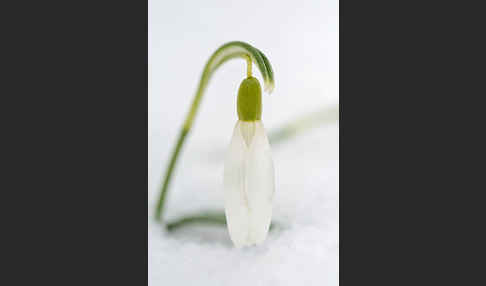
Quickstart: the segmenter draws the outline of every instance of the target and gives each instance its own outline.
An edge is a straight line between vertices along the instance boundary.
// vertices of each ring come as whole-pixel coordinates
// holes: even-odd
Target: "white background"
[[[207,59],[220,45],[233,40],[245,41],[261,50],[271,62],[275,75],[275,91],[270,95],[263,93],[263,123],[269,132],[291,120],[313,111],[336,107],[339,101],[338,88],[338,0],[308,1],[163,1],[149,0],[149,102],[148,167],[149,229],[148,278],[150,286],[161,285],[338,285],[338,150],[338,123],[336,118],[272,148],[277,176],[273,219],[283,227],[272,232],[262,246],[240,249],[233,248],[226,229],[216,227],[191,227],[170,235],[152,220],[155,203],[167,161],[197,86],[200,75]],[[239,84],[247,72],[244,60],[233,60],[222,66],[212,78],[176,169],[167,201],[165,217],[169,220],[194,211],[209,209],[223,209],[222,186],[223,157],[236,121],[236,95]],[[254,75],[262,81],[258,70],[254,67]]]

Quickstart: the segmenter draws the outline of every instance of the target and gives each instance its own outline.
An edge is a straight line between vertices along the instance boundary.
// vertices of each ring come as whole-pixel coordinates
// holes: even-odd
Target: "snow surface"
[[[198,226],[182,229],[173,235],[166,234],[160,226],[149,220],[149,285],[337,285],[338,277],[338,163],[337,124],[316,129],[305,135],[274,150],[277,183],[273,220],[284,226],[270,233],[263,246],[246,248],[239,250],[233,247],[226,229],[221,227]],[[218,164],[199,164],[181,171],[171,191],[168,212],[172,218],[194,210],[212,208],[222,208],[223,202],[221,187],[222,162]]]
[[[237,249],[232,246],[227,230],[221,227],[201,225],[184,228],[170,234],[153,221],[153,213],[164,171],[180,127],[188,109],[205,62],[212,52],[223,43],[233,40],[246,41],[263,51],[271,62],[275,72],[275,91],[270,95],[264,93],[262,120],[267,130],[274,130],[290,120],[310,112],[338,105],[338,30],[337,1],[303,1],[292,4],[285,1],[149,1],[149,111],[148,196],[149,202],[148,225],[148,281],[150,286],[163,285],[338,285],[338,258],[339,221],[338,212],[339,186],[339,124],[336,118],[279,144],[271,144],[276,174],[276,186],[273,221],[279,225],[261,246]],[[188,137],[173,177],[164,215],[169,220],[200,210],[223,210],[222,178],[224,157],[236,119],[236,97],[237,89],[246,72],[245,61],[235,60],[224,65],[216,72],[203,99],[194,128]],[[254,68],[255,75],[262,83],[260,73]]]

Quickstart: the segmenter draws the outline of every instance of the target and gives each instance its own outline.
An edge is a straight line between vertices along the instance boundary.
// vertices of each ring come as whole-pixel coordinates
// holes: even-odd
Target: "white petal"
[[[261,121],[251,122],[237,121],[225,162],[224,179],[225,210],[229,233],[232,240],[236,247],[263,242],[266,238],[271,220],[274,188],[274,169],[267,137]]]
[[[252,122],[238,121],[237,125],[238,125],[242,136],[246,144],[246,146],[248,149],[250,145],[255,134],[256,125],[258,125],[254,122]]]
[[[249,232],[250,242],[258,244],[262,243],[265,239],[267,235],[271,221],[272,213],[272,204],[275,187],[274,182],[274,170],[273,161],[271,155],[270,146],[262,122],[257,120],[254,136],[247,155],[246,176],[246,182],[249,210],[250,228]]]
[[[231,239],[237,248],[247,245],[249,229],[248,203],[245,191],[245,159],[247,151],[246,145],[240,131],[240,122],[238,121],[234,129],[233,136],[226,157],[224,169],[224,188],[225,210],[227,225]]]

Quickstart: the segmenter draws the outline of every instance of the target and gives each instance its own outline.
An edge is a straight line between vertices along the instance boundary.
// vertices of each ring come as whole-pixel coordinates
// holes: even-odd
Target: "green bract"
[[[244,79],[240,85],[238,92],[237,103],[237,111],[239,119],[243,121],[253,121],[261,119],[262,106],[261,99],[261,87],[259,81],[253,77],[249,77]]]

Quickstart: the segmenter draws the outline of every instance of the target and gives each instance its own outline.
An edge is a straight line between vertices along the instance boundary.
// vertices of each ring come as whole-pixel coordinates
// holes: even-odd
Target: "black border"
[[[6,150],[12,158],[3,157],[10,171],[4,182],[10,180],[10,187],[2,187],[3,192],[13,198],[1,199],[13,208],[5,213],[17,221],[10,230],[5,227],[2,232],[5,236],[13,237],[10,274],[14,274],[13,265],[16,261],[20,271],[13,276],[19,284],[25,279],[63,285],[147,285],[147,257],[148,253],[147,210],[148,167],[147,163],[148,46],[148,1],[114,1],[46,2],[23,4],[18,7],[8,7],[4,11],[17,16],[9,22],[8,34],[3,35],[3,43],[11,49],[5,54],[11,63],[5,65],[10,75],[18,76],[18,80],[5,80],[12,88],[12,92],[4,93],[11,102],[1,104],[13,114],[5,115],[12,130],[3,129],[1,136],[12,144]]]

